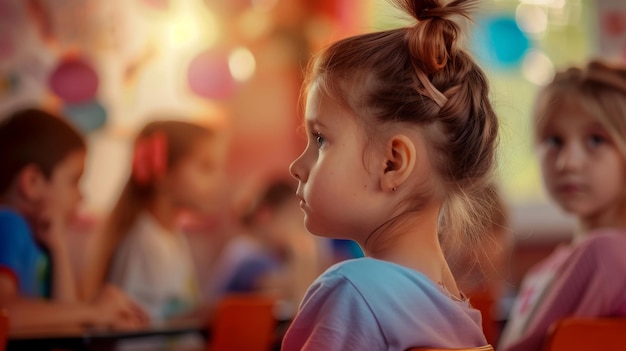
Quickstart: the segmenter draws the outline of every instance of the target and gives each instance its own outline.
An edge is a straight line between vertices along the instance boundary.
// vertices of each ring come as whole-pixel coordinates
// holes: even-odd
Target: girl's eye
[[[607,142],[606,138],[600,135],[591,135],[588,140],[588,145],[591,147],[597,147]]]
[[[561,138],[555,136],[545,137],[544,142],[545,144],[550,147],[556,147],[556,148],[560,147],[563,143],[561,139]]]
[[[322,147],[325,143],[325,138],[319,133],[314,133],[315,140],[318,147]]]

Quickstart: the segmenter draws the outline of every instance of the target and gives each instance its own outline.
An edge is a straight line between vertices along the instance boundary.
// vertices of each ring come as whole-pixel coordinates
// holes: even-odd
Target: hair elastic
[[[136,143],[134,151],[132,166],[132,176],[136,183],[140,185],[147,185],[160,178],[165,174],[167,166],[167,136],[162,132],[156,132],[146,137],[141,137]]]

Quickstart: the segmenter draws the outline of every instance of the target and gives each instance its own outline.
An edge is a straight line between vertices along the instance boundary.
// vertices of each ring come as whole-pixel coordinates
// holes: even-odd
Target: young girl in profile
[[[320,236],[356,240],[367,256],[337,264],[320,276],[309,289],[283,342],[283,350],[405,350],[412,347],[459,348],[483,346],[486,342],[480,326],[480,316],[459,291],[445,259],[438,235],[440,218],[446,221],[446,243],[478,237],[484,230],[477,219],[488,205],[473,195],[480,192],[489,181],[494,163],[498,122],[489,100],[487,79],[468,53],[460,48],[458,41],[462,33],[460,22],[478,2],[460,0],[444,5],[442,1],[396,0],[396,4],[417,19],[416,23],[409,27],[351,37],[333,44],[314,59],[307,81],[305,115],[308,144],[301,156],[289,168],[299,183],[297,192],[308,231]]]
[[[100,278],[120,287],[145,308],[154,323],[187,313],[199,306],[199,290],[190,250],[184,236],[178,229],[179,213],[188,210],[199,212],[208,210],[214,201],[218,183],[220,157],[217,152],[216,137],[211,131],[201,126],[181,121],[156,121],[148,124],[140,132],[135,142],[131,177],[126,184],[118,201],[111,214],[103,236],[104,244],[100,245],[101,255],[98,259],[99,266],[91,270],[92,280]]]
[[[577,223],[573,240],[569,245],[559,247],[546,259],[531,270],[524,280],[502,338],[500,350],[541,350],[550,325],[566,316],[591,317],[626,316],[626,277],[626,257],[624,253],[626,240],[626,67],[594,61],[581,68],[573,67],[557,74],[554,79],[539,95],[535,111],[535,139],[546,189],[553,200],[566,212],[576,217]]]

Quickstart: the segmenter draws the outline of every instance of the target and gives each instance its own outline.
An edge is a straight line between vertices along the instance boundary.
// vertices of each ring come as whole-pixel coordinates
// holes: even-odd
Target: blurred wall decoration
[[[130,138],[137,128],[155,115],[164,116],[170,111],[209,123],[225,131],[229,147],[228,173],[232,188],[275,173],[285,173],[289,163],[300,151],[303,139],[294,132],[300,124],[299,93],[303,70],[312,53],[330,41],[355,33],[397,27],[407,20],[383,0],[0,0],[0,115],[30,102],[62,112],[89,136],[90,158],[85,181],[88,207],[107,210],[128,170],[119,165],[128,165]],[[491,79],[495,106],[503,121],[499,171],[506,195],[516,203],[534,205],[545,201],[531,140],[530,114],[537,89],[550,80],[556,69],[598,55],[623,59],[626,45],[626,0],[485,0],[469,39],[470,47]]]
[[[599,25],[596,30],[598,34],[599,51],[603,56],[626,60],[626,1],[606,0],[596,0],[597,8],[597,20]]]
[[[166,117],[170,112],[209,124],[223,131],[229,146],[228,177],[234,190],[244,183],[278,173],[286,174],[289,163],[299,153],[302,140],[295,132],[300,122],[298,103],[303,70],[312,52],[330,41],[367,28],[370,4],[359,0],[326,0],[313,2],[305,0],[180,0],[0,0],[0,115],[26,104],[35,104],[61,113],[88,135],[90,152],[84,185],[87,195],[86,206],[97,211],[107,211],[128,171],[130,141],[137,128],[156,116]]]

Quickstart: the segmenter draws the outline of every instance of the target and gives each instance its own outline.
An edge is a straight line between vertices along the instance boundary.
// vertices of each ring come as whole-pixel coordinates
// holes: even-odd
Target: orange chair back
[[[0,351],[5,351],[8,337],[9,327],[9,322],[8,313],[4,310],[0,310]]]
[[[266,351],[270,349],[274,340],[274,332],[277,324],[273,313],[274,309],[275,299],[267,296],[249,295],[226,296],[218,305],[212,331],[212,341],[209,345],[209,351],[251,350]]]
[[[427,348],[412,348],[406,351],[494,351],[493,347],[491,345],[487,345],[485,346],[477,347],[473,348],[453,349],[447,349]]]
[[[498,328],[496,322],[493,317],[493,310],[495,302],[496,302],[491,292],[486,287],[481,290],[469,295],[469,301],[474,308],[480,311],[482,319],[482,324],[483,332],[488,343],[493,345],[497,344],[498,334]]]
[[[544,351],[586,351],[591,350],[614,351],[626,351],[626,318],[601,318],[593,319],[571,318],[567,318],[557,322],[552,326],[544,347]]]

